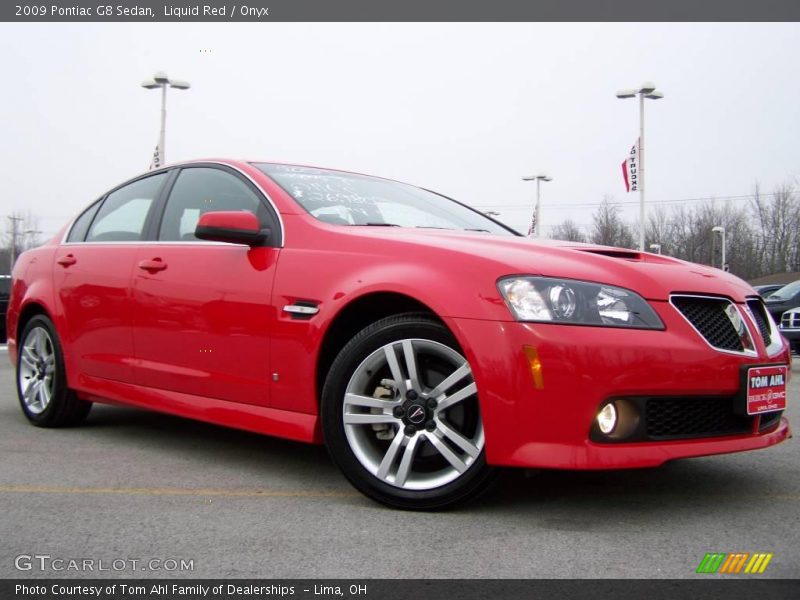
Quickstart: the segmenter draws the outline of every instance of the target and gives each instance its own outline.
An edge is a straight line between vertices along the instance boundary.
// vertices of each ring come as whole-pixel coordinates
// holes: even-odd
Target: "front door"
[[[272,242],[280,239],[277,218],[252,185],[234,173],[221,168],[193,166],[181,170],[168,197],[161,220],[157,241],[139,248],[133,267],[134,337],[137,383],[148,387],[250,404],[267,405],[269,401],[269,336],[275,316],[270,297],[279,248],[268,245],[256,247],[198,240],[193,234],[199,216],[204,212],[219,210],[247,210],[256,214],[264,226],[272,229]]]

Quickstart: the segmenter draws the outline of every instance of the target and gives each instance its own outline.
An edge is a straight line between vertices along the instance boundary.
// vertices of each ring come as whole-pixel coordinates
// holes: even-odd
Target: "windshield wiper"
[[[490,231],[485,229],[471,228],[466,228],[463,230],[468,231],[481,232],[490,233]]]
[[[392,227],[400,227],[400,225],[395,224],[391,223],[379,222],[367,222],[365,223],[355,223],[351,225],[356,226],[371,226]]]

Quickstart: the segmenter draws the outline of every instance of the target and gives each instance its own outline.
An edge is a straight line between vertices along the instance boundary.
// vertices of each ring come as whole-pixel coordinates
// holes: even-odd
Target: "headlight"
[[[522,321],[535,321],[567,324],[646,329],[664,329],[663,324],[656,313],[643,298],[629,290],[613,286],[573,280],[531,276],[504,278],[498,282],[498,288],[516,319]]]

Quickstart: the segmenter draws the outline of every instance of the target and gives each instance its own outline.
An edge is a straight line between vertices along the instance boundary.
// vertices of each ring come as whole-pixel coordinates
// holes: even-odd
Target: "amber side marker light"
[[[543,382],[543,371],[541,362],[539,358],[537,350],[533,346],[524,345],[523,350],[527,359],[531,373],[535,388],[538,389],[543,389],[544,385]]]

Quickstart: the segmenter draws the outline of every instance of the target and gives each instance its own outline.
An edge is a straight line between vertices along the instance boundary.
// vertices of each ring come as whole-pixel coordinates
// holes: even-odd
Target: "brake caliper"
[[[380,399],[394,399],[397,394],[394,387],[393,380],[383,379],[378,387],[376,387],[373,393],[373,398]],[[376,438],[380,440],[390,441],[395,437],[396,433],[393,426],[388,423],[372,424],[373,429],[376,433]],[[378,408],[374,408],[370,410],[372,414],[381,414],[382,410]]]

